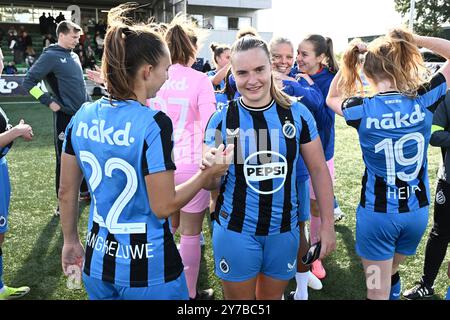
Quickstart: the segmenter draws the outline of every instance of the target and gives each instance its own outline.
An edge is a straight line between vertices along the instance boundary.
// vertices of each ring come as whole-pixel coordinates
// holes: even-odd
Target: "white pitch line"
[[[6,104],[10,105],[21,104],[39,104],[41,103],[36,101],[28,102],[6,102],[0,101],[0,105],[1,104],[7,105]]]

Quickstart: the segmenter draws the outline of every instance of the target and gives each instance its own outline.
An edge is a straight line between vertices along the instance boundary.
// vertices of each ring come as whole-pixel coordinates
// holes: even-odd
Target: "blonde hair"
[[[233,58],[234,53],[239,52],[246,51],[257,48],[263,50],[270,62],[270,54],[267,43],[263,40],[257,37],[251,36],[244,36],[235,42],[232,47],[231,51],[231,55]],[[278,88],[275,83],[273,75],[271,75],[271,82],[270,93],[272,97],[280,107],[289,108],[292,104],[291,98]]]
[[[396,90],[407,96],[415,97],[419,89],[428,79],[428,73],[421,54],[415,43],[411,33],[403,29],[394,29],[385,36],[377,38],[369,44],[367,52],[362,63],[358,45],[362,42],[358,39],[353,40],[343,56],[342,75],[338,85],[345,98],[356,94],[357,82],[362,83],[358,70],[362,67],[363,72],[368,78],[377,83],[383,80],[389,80]]]
[[[239,29],[236,35],[236,40],[238,40],[246,36],[260,37],[256,29],[250,26],[249,26]]]

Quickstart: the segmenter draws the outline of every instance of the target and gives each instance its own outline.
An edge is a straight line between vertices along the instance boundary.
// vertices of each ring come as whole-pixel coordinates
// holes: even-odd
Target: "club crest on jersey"
[[[226,274],[229,273],[230,269],[230,268],[226,260],[224,259],[226,258],[222,258],[219,263],[219,267],[222,272]]]
[[[92,120],[92,126],[88,126],[90,125],[81,121],[80,122],[76,132],[76,136],[80,137],[101,143],[106,143],[110,145],[125,146],[130,146],[130,144],[134,142],[134,138],[130,136],[131,122],[127,122],[124,129],[115,130],[114,127],[105,128],[106,124],[106,120]]]
[[[5,226],[7,221],[5,217],[0,215],[0,227],[4,227]]]
[[[259,194],[263,194],[265,195],[272,194],[280,190],[285,184],[288,167],[286,158],[282,155],[273,151],[259,151],[248,156],[244,162],[244,173],[247,185],[254,191]],[[260,182],[272,180],[272,190],[261,190]]]
[[[442,190],[440,190],[436,195],[436,203],[440,205],[441,205],[445,204],[446,200],[446,198]]]
[[[291,139],[295,137],[296,133],[296,127],[290,121],[286,121],[283,126],[282,129],[282,131],[284,135],[286,138]]]

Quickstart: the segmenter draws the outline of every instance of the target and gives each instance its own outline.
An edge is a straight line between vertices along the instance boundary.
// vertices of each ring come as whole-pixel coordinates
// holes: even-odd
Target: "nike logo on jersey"
[[[67,58],[60,58],[61,63],[67,63]]]
[[[399,111],[394,113],[383,114],[382,119],[369,117],[367,119],[366,128],[371,130],[372,126],[376,129],[393,129],[398,128],[409,127],[422,121],[424,121],[425,117],[425,113],[422,113],[419,105],[415,105],[415,111],[410,114],[406,114],[402,115]]]
[[[136,140],[132,137],[130,137],[131,122],[127,122],[125,125],[125,129],[121,129],[117,130],[113,127],[105,128],[106,122],[105,120],[97,121],[99,120],[92,120],[92,126],[89,126],[88,124],[81,121],[80,122],[76,131],[76,136],[85,138],[86,139],[101,143],[106,143],[110,145],[125,146],[129,146]]]

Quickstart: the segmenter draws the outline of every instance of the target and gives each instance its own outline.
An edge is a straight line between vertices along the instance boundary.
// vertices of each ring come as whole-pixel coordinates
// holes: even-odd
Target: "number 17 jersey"
[[[362,180],[360,206],[371,211],[389,213],[400,213],[414,211],[429,205],[430,197],[427,168],[427,149],[430,138],[433,112],[444,98],[447,86],[445,78],[441,73],[437,73],[430,82],[419,89],[416,98],[407,97],[398,92],[383,92],[369,98],[349,98],[343,102],[342,109],[347,124],[357,129],[363,156],[363,160],[366,168]]]

